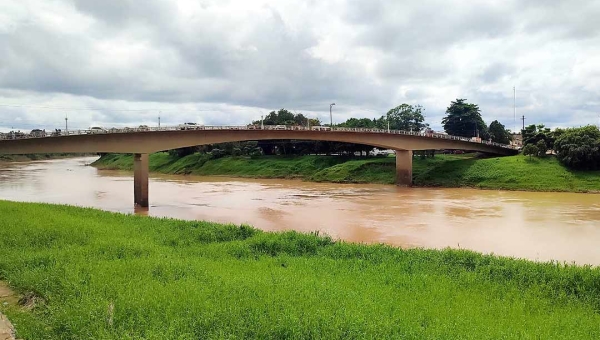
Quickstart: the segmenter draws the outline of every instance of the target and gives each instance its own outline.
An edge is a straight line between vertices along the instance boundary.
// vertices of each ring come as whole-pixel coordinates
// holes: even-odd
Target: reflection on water
[[[80,158],[0,165],[0,199],[71,204],[127,213],[252,225],[263,230],[278,230],[319,231],[347,241],[391,244],[406,247],[425,247],[430,248],[459,247],[490,253],[540,260],[555,260],[600,265],[600,248],[596,245],[600,237],[600,196],[588,194],[486,191],[463,189],[424,189],[377,185],[347,185],[281,180],[270,180],[164,175],[150,176],[150,209],[138,209],[133,206],[133,181],[131,172],[101,171],[85,165],[95,158]]]

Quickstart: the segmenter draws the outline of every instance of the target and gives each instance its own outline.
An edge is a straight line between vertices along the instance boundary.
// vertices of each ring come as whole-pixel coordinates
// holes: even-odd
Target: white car
[[[381,150],[376,148],[371,151],[368,153],[372,156],[386,156],[391,154],[395,154],[393,150]]]
[[[106,133],[106,130],[104,128],[95,126],[96,127],[90,127],[89,132],[89,134],[95,134],[102,133]]]
[[[195,123],[188,122],[186,123],[181,124],[178,126],[179,130],[195,130],[204,129],[204,125],[199,125]]]

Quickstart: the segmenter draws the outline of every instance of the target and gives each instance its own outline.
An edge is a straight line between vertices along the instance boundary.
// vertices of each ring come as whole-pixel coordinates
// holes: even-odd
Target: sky
[[[163,126],[191,122],[208,125],[244,125],[282,107],[329,123],[329,109],[332,102],[334,124],[352,117],[378,117],[399,104],[423,105],[426,120],[436,131],[441,129],[441,121],[451,101],[461,98],[478,105],[487,124],[496,119],[511,129],[521,125],[520,116],[526,116],[525,124],[544,124],[550,127],[567,127],[600,123],[600,1],[566,0],[428,0],[279,0],[143,0],[0,0],[0,131],[63,128],[68,117],[69,128],[136,126],[142,124],[157,126],[159,115]]]

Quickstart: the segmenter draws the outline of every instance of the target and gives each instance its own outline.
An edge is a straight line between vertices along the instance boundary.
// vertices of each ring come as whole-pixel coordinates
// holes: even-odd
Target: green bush
[[[600,169],[600,132],[596,126],[585,126],[587,127],[565,129],[555,141],[555,149],[558,158],[562,163],[571,168],[576,169],[593,170]]]

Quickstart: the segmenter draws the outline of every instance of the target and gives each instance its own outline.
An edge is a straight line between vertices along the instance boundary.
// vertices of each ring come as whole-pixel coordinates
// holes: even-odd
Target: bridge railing
[[[152,127],[142,126],[134,128],[88,129],[56,130],[52,132],[43,131],[29,134],[21,132],[0,133],[0,140],[13,139],[44,138],[48,138],[64,136],[99,134],[112,134],[155,131],[172,131],[195,130],[267,130],[302,131],[323,131],[346,132],[398,134],[421,137],[451,140],[482,144],[505,148],[514,149],[515,147],[511,145],[507,145],[488,141],[438,133],[433,133],[409,131],[380,129],[354,128],[319,126],[308,127],[304,126],[266,125],[262,126],[256,125],[208,126],[204,125],[197,125],[193,126],[170,126]]]

